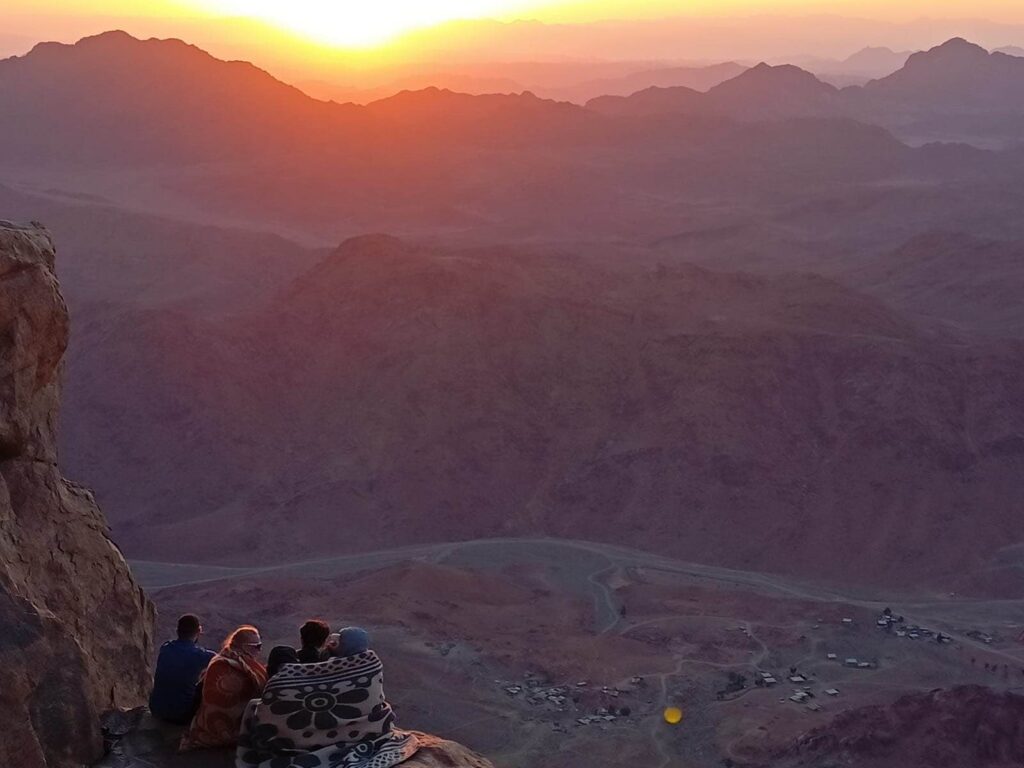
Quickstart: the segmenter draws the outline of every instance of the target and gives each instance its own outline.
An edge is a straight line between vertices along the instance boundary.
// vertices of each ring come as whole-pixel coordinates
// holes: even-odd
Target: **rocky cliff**
[[[90,492],[63,479],[57,465],[56,424],[59,406],[61,366],[69,335],[68,314],[54,273],[54,247],[48,234],[40,226],[20,227],[0,221],[0,666],[3,670],[0,700],[0,765],[9,768],[80,766],[100,758],[103,744],[98,720],[105,709],[140,704],[148,686],[148,663],[151,653],[153,608],[132,577],[117,547],[110,541],[106,523]]]

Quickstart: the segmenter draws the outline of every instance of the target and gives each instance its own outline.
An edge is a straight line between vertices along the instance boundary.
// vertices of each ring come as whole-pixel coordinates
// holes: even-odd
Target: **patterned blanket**
[[[244,718],[236,756],[236,768],[389,768],[407,760],[417,751],[418,743],[414,735],[394,729],[394,714],[384,695],[382,662],[373,650],[352,657],[336,658],[314,664],[287,664],[268,682],[261,699],[251,702]]]
[[[248,703],[255,696],[259,696],[266,682],[266,669],[259,661],[228,648],[216,655],[202,676],[202,693],[200,705],[189,727],[183,735],[179,747],[182,752],[197,749],[236,746],[240,726]]]

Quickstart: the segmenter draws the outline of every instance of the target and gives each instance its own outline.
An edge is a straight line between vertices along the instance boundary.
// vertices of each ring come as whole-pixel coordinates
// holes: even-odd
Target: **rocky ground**
[[[176,751],[182,729],[162,723],[152,718],[142,709],[109,717],[106,722],[110,753],[94,768],[234,768],[234,752],[229,750],[210,750],[181,754]],[[494,768],[489,761],[458,744],[426,734],[417,733],[422,746],[414,758],[402,764],[408,768]]]

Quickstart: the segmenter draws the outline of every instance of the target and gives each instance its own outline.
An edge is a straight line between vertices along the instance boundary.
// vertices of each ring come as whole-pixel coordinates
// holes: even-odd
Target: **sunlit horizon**
[[[384,0],[360,5],[313,0],[279,3],[272,0],[6,0],[0,40],[0,57],[25,54],[36,42],[71,42],[117,28],[139,38],[180,38],[221,58],[251,61],[290,82],[314,84],[333,82],[375,86],[410,73],[455,71],[483,78],[507,76],[490,66],[501,62],[666,62],[676,64],[707,64],[721,62],[796,61],[801,57],[841,59],[867,46],[889,47],[895,51],[920,50],[960,35],[986,46],[1024,45],[1024,7],[1000,0],[931,2],[908,0],[895,9],[879,0],[589,0],[442,0],[435,2]],[[582,25],[610,21],[588,29]]]
[[[885,24],[948,20],[985,21],[995,24],[1024,24],[1024,5],[1006,0],[945,0],[905,0],[896,7],[882,0],[614,0],[420,0],[379,0],[366,4],[341,3],[330,0],[293,0],[287,4],[271,0],[8,0],[5,4],[6,28],[0,34],[45,39],[56,29],[97,29],[97,24],[110,28],[132,24],[171,29],[183,23],[193,27],[216,26],[232,20],[264,23],[279,31],[340,48],[368,48],[398,43],[403,36],[455,21],[536,21],[548,24],[576,24],[602,21],[700,17],[732,18],[755,15],[842,16]]]
[[[257,19],[316,41],[348,48],[366,48],[387,44],[404,34],[454,20],[502,17],[506,14],[535,10],[540,3],[521,0],[443,0],[427,3],[410,0],[393,0],[360,5],[335,3],[330,0],[298,0],[285,4],[270,0],[209,0],[209,4],[224,13]]]

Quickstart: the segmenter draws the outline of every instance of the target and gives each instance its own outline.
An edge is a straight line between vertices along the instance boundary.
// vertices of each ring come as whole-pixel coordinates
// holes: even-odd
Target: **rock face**
[[[38,225],[23,228],[0,221],[0,667],[3,671],[0,699],[0,765],[10,768],[78,766],[100,758],[103,745],[99,722],[103,710],[141,703],[149,682],[148,661],[151,655],[153,608],[132,577],[117,547],[109,539],[106,523],[90,492],[63,479],[57,466],[56,425],[59,404],[61,363],[69,335],[68,315],[54,272],[54,248],[48,234]]]

